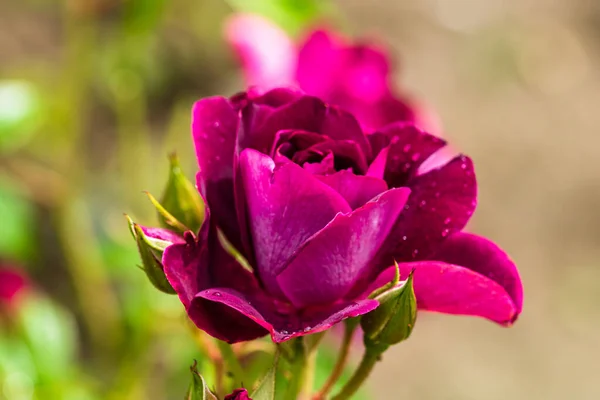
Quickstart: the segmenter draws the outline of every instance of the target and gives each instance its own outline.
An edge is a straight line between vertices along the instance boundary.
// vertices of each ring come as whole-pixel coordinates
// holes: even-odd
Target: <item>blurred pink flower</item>
[[[276,87],[286,86],[300,88],[308,94],[317,96],[329,103],[340,106],[349,111],[357,118],[365,131],[372,132],[390,123],[399,121],[412,122],[427,132],[440,136],[440,129],[437,116],[427,107],[417,103],[403,94],[396,93],[392,83],[390,59],[384,49],[372,43],[348,43],[344,38],[326,30],[314,30],[297,47],[283,30],[265,18],[249,14],[237,14],[231,18],[226,25],[226,38],[235,50],[241,61],[247,85],[256,87],[259,92],[265,92]]]
[[[4,265],[0,265],[0,307],[14,307],[18,298],[26,289],[29,285],[27,279],[23,273],[15,268]]]

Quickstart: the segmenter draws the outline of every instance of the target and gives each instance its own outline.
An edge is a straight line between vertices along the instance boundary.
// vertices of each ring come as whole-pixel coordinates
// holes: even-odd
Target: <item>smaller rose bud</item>
[[[204,217],[204,205],[201,197],[193,184],[186,177],[183,173],[177,155],[173,154],[169,156],[170,163],[169,178],[161,202],[162,206],[176,219],[184,225],[190,230],[197,232],[202,224]],[[159,218],[164,227],[168,228],[172,228],[172,222],[159,212]]]
[[[175,237],[174,233],[170,232],[161,236],[149,234],[148,228],[143,228],[139,225],[133,222],[129,216],[125,216],[127,217],[131,233],[136,241],[142,262],[142,268],[150,281],[156,288],[165,293],[172,294],[176,293],[167,280],[164,273],[163,266],[161,261],[163,252],[170,245],[174,242],[167,239],[171,236]]]
[[[216,396],[210,390],[207,386],[205,381],[203,377],[198,373],[197,367],[197,363],[195,360],[194,363],[190,368],[192,375],[192,381],[185,397],[186,400],[218,400]],[[235,396],[234,399],[238,399]],[[240,399],[244,399],[241,396]]]
[[[415,323],[417,314],[416,301],[413,285],[413,275],[412,271],[407,280],[395,285],[379,294],[374,298],[380,302],[379,307],[365,315],[361,319],[361,326],[364,332],[364,342],[367,349],[374,349],[381,354],[390,346],[407,339],[410,335]]]
[[[225,396],[224,400],[252,400],[249,396],[247,390],[245,389],[236,389],[230,394],[226,396]]]

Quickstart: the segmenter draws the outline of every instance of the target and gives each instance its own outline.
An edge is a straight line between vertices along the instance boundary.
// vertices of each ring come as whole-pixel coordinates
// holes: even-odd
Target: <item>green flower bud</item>
[[[198,373],[197,367],[197,363],[195,360],[194,363],[190,368],[192,375],[192,381],[188,390],[185,400],[218,400],[216,396],[210,390],[207,386],[205,381],[203,377]]]
[[[390,288],[381,293],[376,295],[375,299],[380,302],[380,306],[361,318],[361,326],[364,332],[364,341],[367,348],[377,349],[381,353],[387,349],[391,345],[396,344],[406,339],[410,336],[416,320],[417,312],[416,299],[413,286],[413,274],[411,273],[406,281],[394,285]]]

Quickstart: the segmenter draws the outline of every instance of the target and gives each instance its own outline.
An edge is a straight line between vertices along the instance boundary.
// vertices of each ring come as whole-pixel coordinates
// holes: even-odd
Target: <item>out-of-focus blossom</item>
[[[238,14],[231,17],[226,26],[226,38],[233,47],[241,60],[247,85],[256,87],[263,92],[279,86],[297,87],[330,103],[338,105],[353,113],[365,130],[371,132],[392,122],[401,121],[413,122],[429,132],[439,135],[440,130],[437,118],[432,111],[411,99],[404,93],[400,94],[393,86],[390,58],[382,47],[372,43],[349,43],[343,38],[327,30],[314,30],[297,47],[282,29],[261,16],[248,14]]]
[[[236,389],[235,391],[230,394],[226,396],[225,396],[224,400],[252,400],[249,396],[247,390],[245,389]]]
[[[229,98],[215,97],[200,100],[193,106],[192,131],[199,167],[196,183],[206,205],[205,220],[199,232],[185,231],[183,240],[170,238],[162,258],[165,276],[183,303],[191,320],[201,329],[218,338],[230,342],[250,340],[269,333],[275,342],[325,330],[346,318],[365,314],[378,306],[378,302],[367,297],[374,290],[392,281],[395,260],[404,278],[414,269],[414,288],[419,309],[478,316],[506,325],[513,323],[522,309],[522,286],[516,267],[501,249],[485,238],[461,232],[476,207],[477,188],[472,161],[466,156],[436,157],[445,150],[446,142],[407,123],[394,123],[366,135],[353,115],[318,98],[280,87],[260,95],[249,91]],[[247,262],[246,267],[238,262],[240,254]]]
[[[10,308],[16,306],[19,297],[26,291],[28,286],[29,286],[28,281],[24,274],[18,270],[9,266],[0,265],[0,307],[4,306]]]

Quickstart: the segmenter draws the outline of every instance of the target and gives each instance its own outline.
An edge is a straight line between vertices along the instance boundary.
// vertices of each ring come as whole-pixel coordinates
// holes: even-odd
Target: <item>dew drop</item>
[[[414,249],[412,252],[412,257],[415,258],[416,258],[417,254],[418,256],[419,251],[418,249]]]
[[[415,160],[415,162],[419,160],[420,156],[421,156],[420,153],[417,152],[415,153],[411,156],[411,158],[414,162]]]
[[[215,158],[216,161],[218,161],[222,158],[221,157],[220,155],[216,155]]]
[[[282,330],[279,332],[283,335],[289,335],[289,332],[286,330]]]
[[[451,222],[451,218],[447,217],[449,218],[447,218],[444,220],[444,224],[447,225]]]
[[[441,233],[442,237],[446,237],[449,233],[449,229],[444,229]]]
[[[391,139],[391,143],[394,144],[398,143],[400,139],[398,136],[395,136]]]
[[[213,295],[217,297],[221,297],[221,293],[219,292],[213,292]]]
[[[308,326],[304,328],[304,332],[308,332],[313,328],[310,326]]]
[[[216,128],[219,128],[220,127],[220,123],[221,122],[218,121],[214,122],[213,126]]]
[[[461,169],[465,170],[467,167],[466,163],[462,163],[461,165]]]
[[[405,241],[407,240],[407,236],[402,236],[402,240]]]
[[[419,207],[421,208],[425,207],[427,203],[425,202],[427,201],[423,200],[419,203]]]
[[[404,164],[403,167],[403,171],[405,172],[409,170],[411,166],[411,163],[408,163],[408,162]]]
[[[412,144],[407,144],[405,145],[404,145],[402,150],[404,153],[408,153],[410,150],[412,146],[410,145]]]

